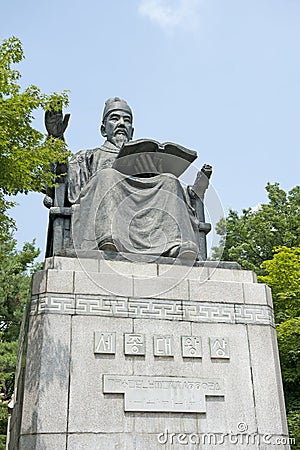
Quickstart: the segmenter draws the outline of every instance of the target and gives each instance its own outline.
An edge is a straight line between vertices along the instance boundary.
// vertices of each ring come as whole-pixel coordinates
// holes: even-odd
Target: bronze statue
[[[65,220],[71,231],[66,241],[63,237],[64,229],[59,233],[63,240],[51,247],[48,242],[48,255],[72,246],[77,250],[96,250],[186,258],[191,259],[205,259],[203,243],[203,239],[210,228],[204,221],[203,197],[211,174],[211,166],[205,165],[199,174],[194,185],[184,190],[175,174],[183,160],[185,168],[196,156],[194,152],[172,143],[165,143],[161,149],[165,154],[161,154],[159,148],[160,144],[151,142],[151,146],[158,144],[157,153],[149,152],[149,139],[130,142],[134,133],[132,111],[127,102],[117,97],[106,100],[100,129],[102,136],[107,139],[100,148],[80,151],[69,160],[67,179],[53,197],[57,196],[59,200],[52,208],[52,222],[51,227],[55,229],[55,219],[60,219],[58,230]],[[61,113],[46,113],[45,119],[48,135],[62,139],[69,119]],[[130,151],[138,152],[125,157],[127,173],[121,173],[119,158],[120,152],[126,151],[126,144]],[[161,172],[163,166],[172,168],[171,173]],[[135,167],[143,167],[137,172],[127,172]],[[50,231],[49,239],[55,240]]]

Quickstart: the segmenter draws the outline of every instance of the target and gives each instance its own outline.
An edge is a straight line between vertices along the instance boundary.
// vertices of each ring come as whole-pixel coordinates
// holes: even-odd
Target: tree
[[[6,195],[21,193],[26,193],[30,191],[42,191],[43,186],[53,185],[54,181],[53,174],[50,169],[52,163],[66,161],[69,153],[65,151],[65,143],[61,140],[52,138],[45,140],[44,135],[32,127],[33,111],[40,107],[46,110],[59,110],[68,104],[66,91],[60,94],[55,93],[50,95],[43,94],[37,86],[30,86],[23,91],[18,83],[21,77],[20,72],[12,68],[13,64],[20,63],[24,56],[21,41],[13,37],[3,41],[0,47],[0,164],[1,168],[0,179],[0,243],[5,240],[6,235],[12,224],[11,220],[7,214],[7,210],[14,204],[6,199]]]
[[[296,439],[297,447],[293,448],[300,448],[300,247],[290,248],[283,246],[275,249],[274,257],[270,260],[265,261],[261,266],[266,272],[266,276],[259,276],[259,281],[268,284],[272,290],[277,326],[277,333],[281,364],[283,381],[288,417],[290,435]]]
[[[223,260],[236,261],[244,268],[255,271],[259,275],[258,280],[267,284],[271,287],[274,304],[275,318],[287,411],[290,436],[296,438],[296,445],[292,448],[300,450],[300,315],[300,186],[296,186],[287,193],[281,189],[278,183],[272,184],[268,183],[266,187],[269,201],[267,204],[262,204],[255,208],[244,209],[241,215],[231,209],[226,220],[221,220],[217,226],[217,231],[221,236],[221,247],[214,249],[214,258],[221,256]]]
[[[38,255],[40,251],[35,248],[34,243],[26,243],[21,251],[16,250],[16,242],[10,233],[5,242],[0,247],[0,382],[1,386],[0,397],[0,448],[4,448],[5,437],[7,424],[7,405],[13,392],[14,384],[14,375],[16,363],[18,343],[18,337],[24,310],[25,303],[29,300],[30,292],[30,284],[31,274],[40,266],[34,264],[34,260]]]
[[[226,219],[219,222],[217,226],[217,232],[221,237],[221,243],[220,247],[214,249],[214,258],[219,257],[222,253],[222,260],[235,261],[241,264],[244,269],[252,270],[259,274],[264,275],[264,269],[261,265],[263,261],[273,259],[273,247],[283,246],[292,247],[300,245],[300,186],[295,187],[287,193],[281,189],[278,183],[272,184],[268,183],[266,189],[268,193],[269,203],[259,205],[256,209],[252,208],[244,209],[240,216],[237,211],[230,210]],[[222,251],[224,247],[223,255]]]
[[[30,274],[34,267],[33,261],[39,252],[33,244],[25,244],[21,251],[16,251],[16,242],[11,235],[15,224],[8,214],[8,210],[15,204],[7,199],[11,195],[33,191],[41,192],[45,186],[52,187],[56,181],[52,169],[56,163],[66,163],[69,154],[62,139],[49,138],[45,140],[45,136],[32,127],[33,112],[40,107],[47,111],[59,111],[68,104],[66,91],[60,94],[54,93],[50,95],[43,94],[37,86],[30,86],[22,91],[19,82],[22,74],[12,66],[21,62],[24,57],[21,41],[13,37],[3,41],[0,47],[0,205],[0,381],[1,385],[0,398],[0,447],[4,449],[7,417],[7,404],[12,394],[16,361],[17,343],[25,303],[28,299],[30,287]]]
[[[288,421],[290,436],[295,438],[296,442],[294,449],[300,449],[300,367],[300,317],[297,317],[286,320],[277,326],[277,333],[281,364],[283,383],[285,395]]]
[[[285,246],[274,248],[274,254],[273,259],[262,262],[262,267],[266,272],[266,276],[259,276],[259,281],[265,283],[271,288],[274,301],[276,320],[277,323],[281,323],[285,320],[297,317],[300,317],[300,247],[289,248]]]

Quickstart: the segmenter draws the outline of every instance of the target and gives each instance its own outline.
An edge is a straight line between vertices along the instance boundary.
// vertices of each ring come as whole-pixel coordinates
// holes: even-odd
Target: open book
[[[134,140],[124,144],[116,158],[113,165],[113,168],[127,175],[143,175],[147,174],[154,175],[161,173],[170,173],[178,177],[182,174],[197,157],[196,151],[188,149],[180,145],[170,142],[161,143],[154,140],[146,139]]]

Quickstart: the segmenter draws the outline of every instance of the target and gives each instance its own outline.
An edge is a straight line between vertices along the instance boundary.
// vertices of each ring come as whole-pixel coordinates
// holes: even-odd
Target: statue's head
[[[101,133],[108,141],[121,148],[124,143],[132,139],[133,134],[134,130],[133,125],[133,116],[132,111],[126,101],[118,97],[114,97],[107,100],[104,108],[102,121],[101,128]]]

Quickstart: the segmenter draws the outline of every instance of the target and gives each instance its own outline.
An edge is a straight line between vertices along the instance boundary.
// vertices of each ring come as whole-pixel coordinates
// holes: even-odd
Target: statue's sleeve
[[[69,162],[68,173],[68,200],[72,203],[76,203],[78,200],[82,189],[87,183],[90,177],[87,157],[85,151],[81,151],[74,156]]]

